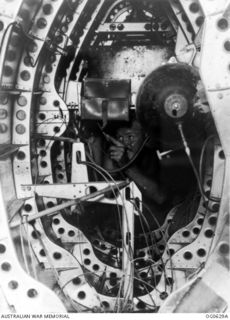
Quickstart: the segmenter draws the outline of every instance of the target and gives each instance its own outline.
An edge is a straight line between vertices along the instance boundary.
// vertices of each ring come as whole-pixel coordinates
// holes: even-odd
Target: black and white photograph
[[[144,317],[183,315],[181,319],[192,314],[206,318],[227,318],[230,311],[230,252],[229,248],[230,206],[230,0],[0,0],[0,318],[77,319],[85,314],[92,315],[105,314],[112,319],[117,315]]]

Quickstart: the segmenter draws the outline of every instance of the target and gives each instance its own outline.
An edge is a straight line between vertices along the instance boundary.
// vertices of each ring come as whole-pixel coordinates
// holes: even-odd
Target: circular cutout
[[[24,125],[20,124],[18,124],[15,129],[18,134],[24,134],[26,131],[26,129]]]
[[[25,66],[29,67],[33,65],[34,63],[34,59],[32,57],[26,56],[23,61],[25,65]]]
[[[61,253],[57,252],[54,252],[53,257],[55,260],[60,260],[62,257]]]
[[[44,113],[40,113],[38,117],[39,117],[39,119],[43,121],[44,120],[46,119],[46,114]]]
[[[224,47],[226,51],[230,52],[230,40],[228,40],[224,42]]]
[[[27,212],[31,212],[32,208],[33,207],[29,204],[25,204],[24,206],[24,210]]]
[[[7,110],[3,109],[0,109],[0,119],[6,119],[8,115],[8,114]]]
[[[111,272],[110,274],[110,278],[117,278],[117,274],[115,272]]]
[[[18,151],[17,155],[17,159],[20,160],[24,160],[26,156],[24,152],[20,151]]]
[[[58,218],[54,218],[53,221],[54,224],[56,225],[60,224],[60,220]]]
[[[47,162],[45,161],[41,161],[40,164],[42,168],[46,168],[47,166]]]
[[[17,110],[16,117],[17,119],[22,121],[26,119],[26,114],[24,110],[19,110],[18,112]]]
[[[64,175],[61,173],[60,172],[57,176],[59,180],[60,178],[60,180],[64,179]]]
[[[18,282],[13,280],[8,283],[8,287],[13,290],[17,289],[18,287]]]
[[[211,238],[214,236],[214,232],[210,229],[207,229],[204,234],[206,236],[204,237]]]
[[[40,139],[38,142],[38,146],[40,147],[44,147],[46,143],[44,139]]]
[[[39,154],[40,154],[41,157],[45,157],[47,154],[48,153],[44,150],[40,150]]]
[[[85,299],[86,295],[87,294],[83,291],[79,291],[78,296],[78,298],[82,300]]]
[[[35,239],[39,239],[37,238],[41,237],[41,235],[39,231],[37,231],[33,230],[31,234],[31,236]]]
[[[9,50],[6,55],[6,59],[9,61],[14,61],[16,58],[16,52],[12,50]]]
[[[214,203],[212,206],[212,212],[218,212],[220,207],[219,203]]]
[[[186,251],[183,256],[185,260],[191,260],[193,256],[191,252],[190,251]]]
[[[1,269],[4,271],[8,271],[12,268],[11,267],[10,263],[6,262],[4,262],[3,264],[2,262]]]
[[[59,234],[64,234],[65,230],[64,228],[59,228],[58,231]]]
[[[219,246],[219,252],[224,255],[228,255],[229,253],[229,244],[227,243],[221,243]]]
[[[0,125],[0,133],[6,133],[8,130],[8,126],[2,123]]]
[[[77,285],[81,284],[81,280],[80,277],[77,277],[73,279],[72,282],[74,285]]]
[[[31,75],[30,74],[28,71],[25,70],[21,72],[20,75],[20,76],[23,81],[27,81],[30,80]]]
[[[19,106],[23,107],[24,106],[27,104],[27,100],[25,96],[20,96],[17,100]]]
[[[47,25],[47,20],[44,18],[39,18],[37,21],[37,27],[40,29],[44,29]]]
[[[86,249],[83,250],[83,254],[88,255],[90,254],[90,250],[86,248]]]
[[[197,255],[200,257],[204,257],[206,254],[206,250],[205,250],[202,248],[201,248],[197,251]]]
[[[199,4],[195,2],[194,2],[190,4],[189,9],[191,12],[195,13],[199,12]]]
[[[198,218],[197,221],[198,224],[201,225],[203,224],[204,220],[203,218]]]
[[[52,13],[53,9],[52,5],[48,4],[45,4],[43,7],[43,11],[45,15],[50,15]]]
[[[114,31],[116,28],[116,24],[112,23],[111,23],[109,27],[111,31]]]
[[[0,104],[3,104],[4,105],[8,103],[8,99],[7,95],[1,94],[0,92]]]
[[[93,270],[96,271],[98,271],[100,268],[98,264],[94,264],[93,266]]]
[[[85,259],[84,262],[85,265],[90,265],[91,264],[91,260],[89,259]]]
[[[168,293],[166,292],[161,292],[160,294],[160,298],[161,300],[165,300],[168,296]]]
[[[200,233],[200,228],[196,227],[193,228],[193,232],[196,236],[197,235]]]
[[[60,131],[60,127],[56,126],[55,126],[53,130],[55,133],[61,132]]]
[[[110,304],[106,301],[102,301],[101,304],[101,306],[107,309],[110,308]]]
[[[4,76],[8,77],[12,76],[13,72],[13,70],[10,66],[6,65],[5,67],[4,65],[3,72]]]
[[[53,103],[53,104],[55,107],[59,107],[60,106],[60,102],[58,100],[54,100]]]
[[[208,221],[211,226],[215,226],[217,222],[217,217],[213,216],[209,218]]]
[[[121,23],[120,22],[117,26],[117,28],[120,32],[121,31],[124,29],[124,25]]]
[[[45,251],[43,250],[45,249],[41,249],[39,252],[39,254],[43,257],[47,256],[46,255]]]
[[[54,207],[54,203],[52,201],[48,201],[50,202],[47,202],[46,206],[48,207],[46,208],[50,208]]]
[[[199,16],[195,21],[196,25],[199,27],[203,24],[204,20],[204,17],[203,16]]]
[[[35,289],[29,289],[27,292],[27,296],[30,298],[35,298],[38,294],[37,290]]]
[[[1,244],[0,245],[0,254],[1,254],[5,253],[6,249],[5,245]]]
[[[219,29],[224,31],[228,29],[229,25],[228,20],[226,18],[222,18],[218,20],[217,25]]]
[[[182,232],[182,236],[186,238],[190,236],[190,231],[186,230]]]
[[[75,232],[72,230],[71,229],[68,233],[68,236],[71,237],[75,236]]]
[[[219,155],[220,159],[225,159],[225,155],[223,150],[221,150],[220,152],[219,150]]]

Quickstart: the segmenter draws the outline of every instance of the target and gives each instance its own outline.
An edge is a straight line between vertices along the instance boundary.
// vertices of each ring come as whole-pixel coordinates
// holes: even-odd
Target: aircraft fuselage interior
[[[0,313],[7,313],[215,313],[230,312],[229,241],[230,141],[230,0],[0,0],[0,269]]]

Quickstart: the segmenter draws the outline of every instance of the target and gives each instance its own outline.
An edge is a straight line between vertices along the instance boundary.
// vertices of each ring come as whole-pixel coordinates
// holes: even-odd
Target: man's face
[[[139,124],[140,123],[134,122],[130,128],[126,127],[122,127],[118,129],[117,134],[117,140],[119,140],[127,149],[127,153],[131,155],[132,155],[138,151],[142,144],[144,139],[144,134]]]

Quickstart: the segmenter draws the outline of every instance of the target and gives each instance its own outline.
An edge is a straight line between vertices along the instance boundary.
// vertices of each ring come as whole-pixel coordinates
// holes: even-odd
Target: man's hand
[[[125,148],[122,144],[121,146],[111,146],[109,149],[109,154],[111,159],[119,163],[123,163],[124,162]]]
[[[107,140],[113,143],[113,147],[112,145],[109,149],[109,155],[111,159],[115,161],[121,165],[125,164],[128,161],[127,156],[125,153],[125,146],[119,141],[109,135],[105,134],[104,134]]]

